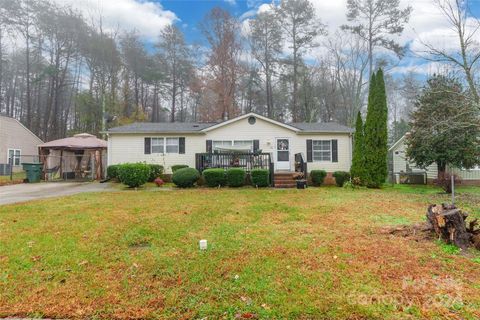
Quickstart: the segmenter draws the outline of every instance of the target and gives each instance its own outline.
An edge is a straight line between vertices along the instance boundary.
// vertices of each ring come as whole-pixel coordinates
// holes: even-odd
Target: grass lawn
[[[10,179],[10,175],[6,176],[0,176],[0,186],[4,185],[13,184],[22,183],[23,181],[26,177],[26,173],[23,171],[19,172],[17,172],[13,173],[12,178],[13,179]]]
[[[438,194],[439,190],[428,187],[415,188],[402,186],[373,190],[349,190],[333,187],[311,188],[306,190],[204,189],[156,191],[152,189],[85,194],[0,207],[0,316],[24,316],[74,318],[240,319],[244,318],[271,319],[478,319],[480,315],[480,258],[474,254],[462,256],[454,248],[431,241],[415,241],[409,238],[381,233],[381,227],[423,221],[428,202],[448,201],[448,196]],[[479,218],[480,188],[459,189],[458,203]],[[198,249],[199,239],[208,239],[209,249],[203,252]]]

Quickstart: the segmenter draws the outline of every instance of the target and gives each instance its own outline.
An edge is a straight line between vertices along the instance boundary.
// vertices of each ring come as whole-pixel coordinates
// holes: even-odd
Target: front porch
[[[286,170],[276,171],[272,153],[239,152],[213,152],[211,153],[197,153],[195,156],[195,165],[197,170],[201,173],[206,169],[221,168],[226,170],[230,168],[243,168],[247,174],[254,169],[262,169],[269,170],[270,175],[270,183],[272,187],[295,187],[295,181],[297,176],[300,175],[306,178],[307,174],[307,164],[302,154],[301,153],[295,154],[295,161],[294,170]]]

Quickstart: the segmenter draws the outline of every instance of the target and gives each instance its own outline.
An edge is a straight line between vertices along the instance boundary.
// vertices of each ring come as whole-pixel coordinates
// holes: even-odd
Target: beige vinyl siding
[[[4,164],[8,163],[8,149],[21,149],[21,161],[33,161],[32,157],[25,157],[28,156],[38,156],[38,145],[44,143],[40,139],[15,119],[8,117],[0,116],[0,163]],[[14,169],[22,169],[18,167]]]
[[[395,173],[402,172],[406,172],[408,163],[410,168],[414,172],[422,172],[426,171],[428,180],[432,180],[437,178],[438,172],[437,165],[433,164],[427,167],[426,170],[416,167],[415,163],[405,159],[405,155],[406,145],[402,139],[392,151],[393,153],[393,167]],[[451,171],[458,175],[463,180],[480,180],[480,170],[475,169],[467,170],[457,169],[455,168],[451,169],[447,168],[447,170]]]
[[[433,179],[437,178],[437,165],[433,164],[427,167],[426,170],[421,168],[417,167],[415,163],[407,160],[406,157],[406,146],[403,141],[398,144],[395,148],[391,150],[393,153],[393,169],[394,173],[407,172],[407,163],[409,168],[413,172],[426,172],[427,176],[427,179]]]
[[[476,169],[465,170],[453,169],[452,171],[459,176],[460,176],[462,180],[480,180],[480,170]]]
[[[177,164],[185,164],[195,167],[195,153],[206,152],[206,140],[259,140],[259,147],[263,152],[272,154],[274,162],[276,158],[276,138],[288,138],[290,142],[290,170],[294,171],[294,154],[303,153],[305,160],[307,155],[306,144],[307,139],[318,140],[338,140],[338,162],[325,161],[308,163],[308,170],[321,169],[331,172],[342,170],[349,171],[351,163],[351,135],[347,133],[331,134],[299,134],[289,129],[258,118],[254,125],[249,124],[247,118],[210,130],[201,134],[185,134],[179,135],[171,134],[167,135],[161,134],[156,135],[140,134],[125,134],[115,133],[109,135],[108,144],[109,156],[108,163],[113,164],[142,161],[161,164],[166,168],[166,172],[170,172],[170,166]],[[185,154],[168,154],[162,155],[156,154],[144,155],[144,137],[172,137],[185,136]]]
[[[205,152],[206,147],[205,136],[203,135],[181,134],[182,135],[174,134],[110,134],[108,138],[108,165],[132,162],[143,162],[163,165],[167,173],[171,173],[171,165],[185,164],[191,167],[195,167],[195,153]],[[185,137],[185,154],[173,153],[159,154],[155,153],[149,154],[144,154],[144,141],[145,137]]]

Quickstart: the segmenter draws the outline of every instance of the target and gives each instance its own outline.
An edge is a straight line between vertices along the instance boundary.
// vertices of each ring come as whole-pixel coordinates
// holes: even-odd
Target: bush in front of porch
[[[227,182],[227,179],[226,174],[224,169],[220,168],[214,168],[210,169],[207,169],[203,171],[203,177],[205,181],[205,184],[209,187],[218,187],[225,186]]]
[[[226,171],[227,180],[227,185],[230,187],[240,187],[244,185],[245,183],[245,177],[246,175],[244,170],[240,168],[231,168]]]
[[[269,176],[269,170],[265,169],[254,169],[250,171],[251,182],[252,180],[252,185],[256,187],[267,187],[270,185]]]
[[[177,170],[173,173],[172,178],[172,182],[177,186],[181,188],[188,188],[193,187],[200,177],[200,173],[196,169],[192,168],[185,168]]]
[[[312,180],[312,182],[314,186],[318,186],[322,185],[327,174],[328,173],[324,170],[311,170],[310,172],[310,176]]]

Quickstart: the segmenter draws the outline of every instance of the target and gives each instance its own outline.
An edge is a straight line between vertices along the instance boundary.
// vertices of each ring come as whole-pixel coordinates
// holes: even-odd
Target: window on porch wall
[[[212,143],[212,149],[214,152],[226,147],[229,148],[233,147],[244,148],[248,147],[252,152],[253,150],[253,140],[213,140]]]
[[[253,151],[253,141],[251,140],[236,140],[233,142],[233,146],[236,147],[247,148],[247,147],[251,150],[249,151]]]
[[[219,149],[226,147],[231,147],[232,145],[232,141],[228,140],[224,141],[219,140],[216,140],[212,141],[212,149],[215,153],[215,151],[219,151]]]

